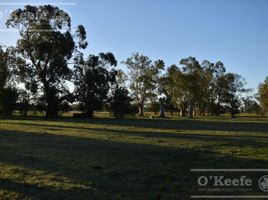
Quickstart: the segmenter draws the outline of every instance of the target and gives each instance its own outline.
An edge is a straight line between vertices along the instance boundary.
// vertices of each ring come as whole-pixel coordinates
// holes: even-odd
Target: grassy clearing
[[[232,119],[226,117],[218,118],[206,118],[190,120],[177,118],[169,119],[131,119],[117,120],[110,118],[103,119],[77,120],[66,118],[55,120],[45,120],[41,118],[18,118],[11,119],[0,119],[0,199],[147,199],[188,199],[192,190],[193,180],[190,168],[268,168],[268,119],[264,118],[243,117]]]

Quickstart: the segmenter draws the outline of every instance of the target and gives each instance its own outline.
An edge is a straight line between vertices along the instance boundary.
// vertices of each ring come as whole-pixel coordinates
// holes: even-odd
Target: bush
[[[132,113],[131,108],[132,110],[130,102],[133,100],[129,97],[129,93],[127,89],[122,87],[120,87],[115,89],[114,94],[111,100],[111,105],[110,103],[111,110],[115,117],[118,118],[123,118],[124,116],[124,115]]]

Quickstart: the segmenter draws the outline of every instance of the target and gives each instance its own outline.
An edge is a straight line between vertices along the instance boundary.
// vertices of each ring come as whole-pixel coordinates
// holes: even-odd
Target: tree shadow
[[[21,125],[37,127],[44,127],[48,131],[64,131],[64,129],[76,130],[77,132],[82,131],[93,131],[100,132],[102,135],[107,133],[107,137],[112,134],[116,136],[138,136],[147,138],[170,139],[174,139],[181,140],[179,139],[187,140],[191,140],[203,142],[217,142],[230,144],[238,146],[242,146],[249,145],[256,147],[256,148],[261,147],[266,147],[268,143],[267,138],[268,140],[268,136],[262,135],[230,135],[202,133],[197,134],[189,133],[180,133],[179,130],[173,132],[147,131],[142,132],[140,131],[133,131],[126,129],[121,130],[108,128],[97,128],[83,127],[79,127],[64,125],[52,125],[44,124],[26,123],[28,124],[20,123],[16,123],[16,125]],[[6,123],[9,124],[15,124],[13,123]],[[260,141],[264,139],[266,141]]]
[[[121,126],[126,126],[146,128],[172,129],[185,130],[197,130],[220,131],[229,131],[260,132],[268,132],[268,127],[267,123],[246,122],[231,122],[213,121],[191,120],[184,119],[182,120],[177,120],[155,119],[126,119],[120,120],[114,119],[105,119],[100,119],[90,120],[86,123],[101,124]]]
[[[10,120],[26,120],[37,121],[42,120],[40,121],[57,122],[75,122],[91,124],[111,125],[120,126],[134,127],[147,128],[170,129],[187,130],[197,130],[220,131],[234,131],[255,132],[259,132],[268,133],[268,121],[260,122],[237,122],[227,121],[229,122],[223,121],[207,121],[195,119],[188,120],[188,119],[173,120],[165,119],[125,119],[103,118],[83,119],[65,118],[65,117],[54,119],[50,119],[42,117],[11,117]]]
[[[62,135],[43,134],[9,131],[0,131],[0,162],[24,166],[28,168],[34,169],[70,178],[86,185],[90,185],[96,191],[95,195],[102,195],[106,199],[155,199],[159,196],[163,199],[183,199],[190,194],[193,183],[192,176],[190,168],[264,168],[268,165],[267,161],[251,159],[243,159],[230,156],[225,156],[217,154],[207,150],[203,151],[196,149],[176,148],[145,144],[135,144],[116,142]],[[79,199],[87,199],[86,197],[92,195],[92,191],[57,191],[46,188],[41,188],[53,199],[61,199],[62,195],[66,199],[73,199],[74,195]],[[0,183],[0,189],[3,188],[20,191],[29,197],[38,198],[39,189],[32,185],[32,193],[25,189],[23,185],[19,185],[10,180],[6,185],[4,180],[1,180],[3,184]],[[40,199],[45,199],[42,194]]]
[[[26,199],[36,199],[41,200],[41,199],[45,200],[50,199],[54,200],[55,199],[67,199],[71,197],[78,196],[77,200],[78,199],[83,199],[78,197],[84,197],[85,200],[89,196],[95,199],[99,199],[95,193],[96,193],[96,191],[87,189],[87,190],[80,189],[70,190],[56,190],[50,187],[47,187],[24,183],[17,182],[6,179],[1,179],[0,177],[0,189],[12,192],[16,194],[16,199],[21,199],[19,200]],[[0,195],[0,198],[3,199],[4,197]],[[11,199],[11,197],[7,197],[7,199]]]

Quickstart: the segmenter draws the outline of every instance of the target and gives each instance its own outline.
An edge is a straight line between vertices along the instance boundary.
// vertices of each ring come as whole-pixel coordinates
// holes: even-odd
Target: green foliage
[[[1,46],[0,49],[0,89],[4,88],[4,87],[6,84],[8,77],[9,71],[7,63],[7,54],[2,48]]]
[[[168,68],[166,73],[160,80],[160,89],[162,93],[166,96],[168,101],[171,108],[179,108],[181,111],[182,116],[186,116],[187,103],[188,105],[189,98],[187,94],[187,86],[185,77],[182,71],[175,65],[173,65]]]
[[[15,87],[16,82],[17,84],[16,78],[17,80],[16,68],[20,66],[20,63],[15,60],[13,56],[14,56],[14,48],[12,47],[2,48],[0,45],[0,89],[2,89],[6,87]]]
[[[267,113],[268,111],[268,76],[265,81],[263,82],[265,83],[260,84],[259,89],[259,100],[262,108],[265,113]]]
[[[204,113],[206,109],[208,113],[212,115],[219,115],[223,112],[223,108],[222,104],[224,104],[223,94],[222,91],[225,86],[224,83],[224,75],[226,71],[226,70],[223,63],[219,61],[215,63],[211,63],[210,61],[206,60],[202,62],[202,67],[205,80],[202,89],[203,94],[202,97],[201,101],[198,102],[200,111]]]
[[[162,60],[158,60],[154,62],[153,62],[146,56],[138,54],[140,53],[135,53],[123,63],[128,67],[128,68],[130,72],[129,73],[130,88],[133,98],[135,102],[139,107],[139,113],[142,117],[144,110],[144,106],[150,99],[151,101],[156,97],[159,80],[159,77],[160,73],[164,68],[164,63]]]
[[[182,116],[186,116],[186,112],[188,111],[188,117],[192,117],[194,112],[195,113],[199,112],[199,115],[218,115],[226,111],[230,113],[233,116],[239,112],[241,108],[241,93],[248,92],[244,87],[245,83],[241,76],[231,73],[227,73],[222,62],[212,63],[206,60],[200,64],[194,57],[190,57],[181,60],[182,70],[175,65],[170,66],[167,70],[166,74],[160,79],[161,89],[169,101],[170,106],[174,109],[179,108]]]
[[[27,90],[20,89],[19,91],[18,89],[18,102],[16,107],[17,111],[18,109],[22,115],[26,116],[28,112],[29,111],[31,106],[30,105],[30,97],[31,99],[30,95]]]
[[[131,114],[132,111],[131,104],[132,99],[130,97],[129,92],[126,88],[122,87],[116,87],[111,98],[110,106],[111,110],[115,117],[116,118],[122,118],[127,114]]]
[[[11,115],[16,106],[16,101],[18,96],[17,91],[12,82],[12,76],[13,78],[12,70],[10,64],[10,58],[9,51],[7,48],[5,52],[0,46],[0,114],[3,115]],[[13,85],[12,87],[10,86]]]
[[[230,73],[228,73],[224,75],[225,87],[222,88],[223,92],[223,97],[224,101],[227,105],[226,106],[227,110],[228,110],[232,117],[234,117],[234,115],[239,113],[241,105],[242,105],[240,94],[246,91],[247,90],[243,88],[245,84],[241,76],[236,74]]]
[[[205,79],[203,75],[203,71],[201,66],[197,60],[193,57],[188,57],[190,58],[182,59],[180,62],[181,65],[183,65],[182,71],[183,73],[183,77],[186,90],[186,92],[188,100],[188,117],[192,117],[193,116],[193,112],[194,106],[197,102],[197,101],[201,99],[203,94],[204,83]]]
[[[78,53],[78,47],[85,48],[87,44],[85,41],[86,37],[86,33],[84,27],[79,25],[76,35],[71,35],[71,18],[66,12],[56,7],[50,5],[38,6],[40,7],[31,6],[27,6],[23,9],[18,9],[12,12],[6,24],[10,27],[18,29],[20,34],[16,49],[17,53],[15,57],[27,60],[27,64],[18,69],[18,73],[20,76],[27,89],[35,93],[38,93],[39,97],[44,101],[43,104],[46,104],[46,116],[57,116],[59,111],[60,104],[69,99],[66,99],[70,94],[65,83],[67,80],[71,80],[72,72],[68,66],[68,62],[74,55]],[[76,38],[78,38],[78,46],[76,43]]]
[[[18,96],[16,89],[9,87],[5,87],[7,88],[0,89],[0,114],[3,115],[7,116],[12,114],[12,113],[16,107],[16,103]]]
[[[154,112],[155,115],[157,115],[157,113],[158,113],[160,109],[160,105],[159,102],[155,101],[154,101],[150,103],[148,109],[150,112]]]
[[[75,74],[74,83],[76,88],[75,89],[76,98],[80,103],[82,111],[86,112],[90,118],[93,114],[96,109],[97,110],[102,109],[108,99],[108,93],[112,88],[116,81],[116,77],[117,71],[113,68],[117,66],[117,61],[112,53],[100,53],[99,56],[90,55],[86,61],[81,61],[75,65]]]
[[[243,101],[243,112],[247,113],[258,114],[256,115],[261,115],[263,114],[262,109],[258,102],[256,101],[254,97],[247,97],[242,99]]]

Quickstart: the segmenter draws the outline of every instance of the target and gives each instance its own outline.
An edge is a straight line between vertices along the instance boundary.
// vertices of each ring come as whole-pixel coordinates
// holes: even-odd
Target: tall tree
[[[117,70],[116,77],[116,81],[114,85],[114,88],[113,86],[109,95],[109,108],[113,114],[115,118],[122,118],[127,114],[132,114],[132,107],[131,103],[133,99],[130,96],[129,90],[128,90],[126,82],[127,82],[127,75],[121,70]]]
[[[112,53],[100,53],[99,56],[90,55],[85,62],[82,57],[75,66],[75,78],[74,82],[75,86],[75,92],[77,99],[81,104],[81,109],[86,113],[88,117],[92,116],[95,110],[102,109],[105,103],[108,99],[108,95],[114,85],[116,81],[116,76],[117,72],[114,67],[116,67],[117,63],[116,59]]]
[[[226,105],[227,110],[228,110],[232,117],[234,117],[239,111],[242,104],[241,99],[242,101],[241,94],[247,92],[248,90],[243,86],[245,86],[245,82],[241,76],[236,74],[230,73],[226,73],[224,76],[224,80],[225,84],[223,92],[223,96],[224,102]]]
[[[28,64],[24,66],[24,69],[20,69],[24,74],[24,84],[33,89],[44,97],[46,108],[46,116],[57,116],[58,114],[60,103],[67,99],[70,95],[67,88],[66,81],[71,80],[72,72],[68,66],[68,61],[77,53],[79,48],[84,48],[88,45],[85,41],[86,37],[86,33],[83,26],[79,25],[75,35],[71,35],[71,18],[67,13],[57,7],[49,5],[39,6],[40,7],[31,6],[27,6],[23,9],[18,9],[12,12],[6,23],[8,27],[12,27],[18,29],[20,34],[20,38],[17,42],[17,46],[18,56],[26,60]]]
[[[154,62],[153,62],[146,56],[142,55],[138,53],[134,53],[133,55],[124,62],[128,68],[130,72],[129,73],[130,88],[133,98],[135,102],[139,107],[139,115],[142,116],[144,115],[144,107],[146,103],[150,100],[153,101],[157,94],[157,89],[159,80],[159,76],[160,72],[164,69],[164,63],[162,60],[158,60]]]
[[[188,102],[188,117],[193,117],[193,111],[194,107],[198,100],[200,100],[202,96],[203,87],[204,83],[204,78],[202,68],[198,61],[193,57],[187,57],[189,58],[182,59],[180,62],[181,65],[183,65],[182,71],[183,71],[185,77],[184,77],[186,81],[185,82],[187,90]]]
[[[260,94],[258,94],[260,103],[262,108],[265,114],[266,113],[268,112],[268,76],[265,81],[263,81],[265,82],[259,85],[258,93]]]
[[[168,101],[169,101],[170,107],[177,108],[179,108],[182,116],[186,116],[186,112],[188,103],[188,92],[186,86],[186,80],[184,75],[182,71],[175,65],[173,65],[169,67],[168,66],[166,74],[162,77],[160,81],[162,93],[166,96]]]
[[[1,47],[0,48],[0,114],[5,115],[11,115],[13,110],[15,109],[17,99],[18,95],[17,94],[17,90],[14,83],[14,72],[12,68],[11,68],[13,64],[12,61],[10,54],[10,47],[5,50]]]
[[[224,76],[226,70],[223,63],[219,61],[214,64],[206,60],[202,62],[202,67],[204,71],[205,75],[205,84],[203,88],[203,99],[206,104],[208,113],[214,115],[219,115],[221,111],[221,105],[224,101],[223,97],[223,93],[225,85]]]

